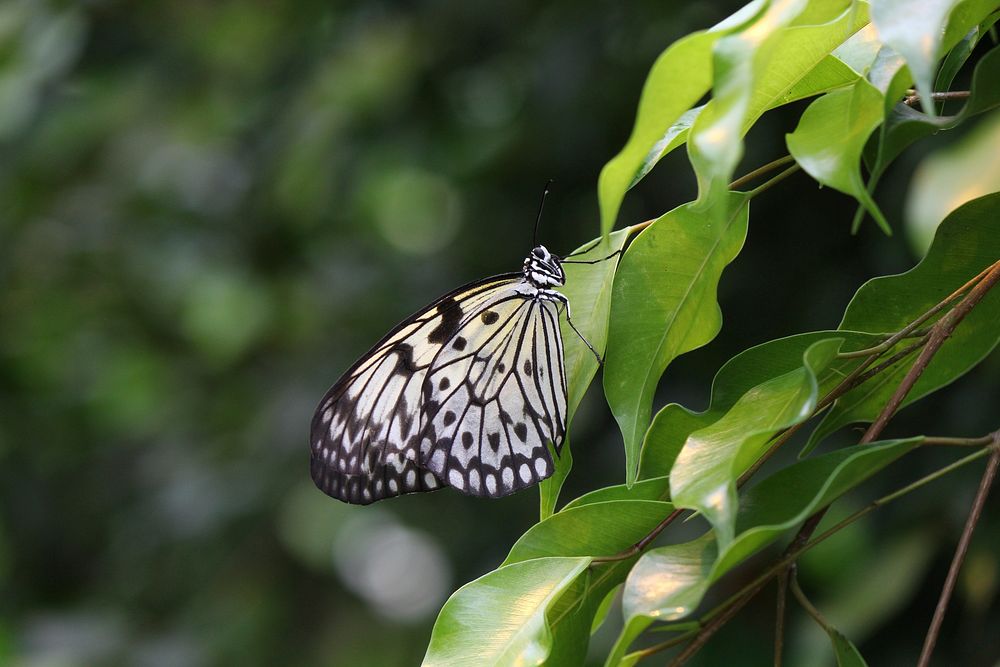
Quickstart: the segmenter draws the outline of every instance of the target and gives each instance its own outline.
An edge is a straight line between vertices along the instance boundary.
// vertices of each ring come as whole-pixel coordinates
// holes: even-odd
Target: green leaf
[[[652,397],[661,375],[671,361],[679,355],[710,342],[721,326],[721,317],[715,294],[721,271],[738,253],[745,239],[748,217],[747,197],[735,194],[718,204],[726,209],[725,215],[695,211],[692,204],[683,205],[659,218],[635,238],[623,257],[614,283],[604,379],[605,394],[623,434],[626,454],[626,483],[631,484],[636,480],[640,446],[651,417]]]
[[[669,479],[666,475],[650,479],[639,481],[630,487],[625,484],[607,487],[587,493],[571,501],[564,507],[563,511],[576,506],[616,500],[655,500],[664,501],[669,499]]]
[[[953,212],[941,224],[926,256],[916,267],[902,274],[875,278],[861,287],[850,303],[840,326],[840,330],[885,333],[898,331],[946,297],[1000,257],[1000,194],[992,194],[969,202]],[[960,377],[987,355],[1000,341],[1000,329],[995,325],[1000,317],[1000,291],[992,290],[961,323],[950,338],[938,351],[903,402],[905,406]],[[910,367],[903,362],[887,370],[839,398],[811,435],[808,447],[846,424],[873,421]]]
[[[505,562],[505,566],[520,562],[531,562],[535,559],[550,557],[611,555],[630,547],[650,532],[673,508],[669,503],[645,501],[619,501],[597,503],[565,509],[529,529],[513,547]],[[638,555],[624,560],[594,565],[589,576],[578,580],[556,601],[549,615],[553,641],[550,664],[579,664],[585,655],[589,637],[603,602],[614,588],[621,584]]]
[[[860,159],[869,136],[883,120],[883,95],[865,79],[858,79],[850,86],[830,92],[811,103],[801,117],[795,131],[786,137],[789,151],[803,169],[819,182],[855,197],[869,212],[886,234],[892,234],[888,223],[867,191],[860,172]]]
[[[738,502],[736,484],[738,479],[767,449],[770,438],[781,430],[803,421],[811,416],[819,397],[817,375],[835,358],[843,339],[827,339],[815,343],[804,353],[801,367],[760,384],[744,394],[724,416],[714,423],[691,434],[679,454],[670,473],[671,496],[675,506],[699,510],[713,526],[720,548],[724,549],[733,540]]]
[[[640,558],[627,578],[623,594],[624,629],[615,649],[615,655],[622,656],[631,642],[653,620],[674,620],[688,616],[701,602],[709,586],[737,565],[800,524],[818,510],[861,483],[918,445],[921,439],[891,440],[846,448],[793,464],[769,477],[749,491],[737,519],[737,537],[720,553],[712,531],[691,542],[652,549]]]
[[[918,0],[871,0],[871,17],[883,41],[904,57],[915,80],[925,113],[933,117],[936,113],[930,94],[933,90],[936,65],[943,51],[960,41],[973,26],[981,22],[997,5],[995,0]],[[953,11],[961,5],[960,12],[949,21]],[[949,39],[945,26],[952,35]]]
[[[543,558],[512,564],[489,573],[460,588],[446,602],[435,623],[423,665],[503,664],[543,665],[550,653],[552,640],[547,613],[555,600],[588,568],[590,558]]]
[[[604,235],[613,228],[624,194],[635,181],[647,157],[669,128],[705,94],[712,82],[711,59],[712,47],[721,35],[717,32],[696,32],[675,42],[660,55],[650,70],[640,98],[635,124],[631,135],[622,150],[603,167],[598,182],[598,192],[601,215],[601,230]]]
[[[673,511],[673,506],[665,502],[642,500],[621,500],[595,503],[565,509],[536,524],[520,537],[513,546],[503,565],[548,556],[611,556],[639,541],[669,514]]]
[[[773,48],[784,27],[788,26],[807,6],[806,0],[788,0],[784,2],[767,4],[758,17],[740,29],[719,39],[713,49],[713,96],[698,115],[690,131],[688,153],[698,181],[698,205],[706,207],[726,197],[728,183],[743,153],[742,135],[748,116],[750,102],[763,74],[772,63]],[[724,211],[713,207],[715,214],[720,216]]]
[[[822,340],[834,337],[843,338],[847,349],[860,349],[870,347],[880,342],[880,338],[874,335],[849,332],[820,331],[792,336],[767,342],[744,351],[724,364],[713,381],[709,408],[699,414],[678,404],[667,405],[656,416],[648,431],[642,449],[640,477],[647,478],[667,475],[673,466],[676,456],[690,434],[715,422],[731,409],[738,399],[755,386],[801,367],[804,354],[809,347]],[[820,394],[826,394],[859,364],[857,359],[836,359],[818,377]]]
[[[559,290],[569,299],[574,323],[581,334],[603,355],[606,346],[612,284],[619,258],[613,257],[595,264],[563,264],[567,283]],[[593,353],[563,318],[561,325],[567,383],[567,427],[571,426],[573,417],[598,368],[598,362]],[[557,503],[560,490],[572,467],[572,456],[568,437],[563,444],[560,456],[555,458],[556,468],[553,475],[539,484],[540,500],[540,519],[552,515]],[[573,254],[591,246],[589,250],[573,257],[571,261],[590,261],[604,258],[621,249],[629,236],[635,232],[633,227],[612,233],[607,243],[589,243],[576,250]]]
[[[832,643],[837,661],[838,667],[867,667],[867,664],[853,643],[837,630],[831,627],[827,629],[830,639]]]
[[[932,116],[936,114],[930,96],[935,66],[939,56],[940,42],[948,15],[961,0],[919,0],[918,4],[910,0],[872,0],[871,15],[874,23],[883,41],[903,57],[915,79],[925,111]]]
[[[1000,48],[995,48],[984,56],[977,64],[973,76],[969,98],[960,112],[951,116],[929,116],[902,103],[897,103],[889,110],[880,134],[877,158],[872,168],[868,189],[870,192],[886,168],[907,147],[916,141],[941,130],[952,129],[970,117],[996,107],[1000,105],[1000,88],[994,83],[1000,79]],[[938,216],[934,222],[935,226],[950,210],[937,214],[938,207],[930,207]]]
[[[908,237],[921,254],[927,250],[939,223],[950,213],[970,200],[1000,190],[1000,162],[997,158],[1000,147],[1000,112],[993,112],[956,143],[931,155],[920,163],[915,171],[905,209]],[[1000,49],[995,49],[990,55],[995,55],[996,70],[993,82],[1000,81]],[[1000,86],[992,85],[997,105],[1000,105]]]
[[[744,136],[750,128],[766,111],[802,98],[820,93],[849,82],[858,77],[836,59],[828,54],[852,32],[865,25],[867,18],[866,5],[858,5],[859,9],[853,11],[846,2],[832,3],[812,3],[810,9],[819,7],[820,11],[807,11],[799,17],[799,24],[783,29],[775,42],[770,59],[773,66],[758,72],[758,81],[752,90],[740,136]],[[662,157],[687,141],[690,128],[704,107],[703,105],[685,112],[667,131],[646,157],[630,187],[644,177]],[[841,79],[844,68],[851,74],[846,82]],[[827,63],[829,57],[835,64]]]

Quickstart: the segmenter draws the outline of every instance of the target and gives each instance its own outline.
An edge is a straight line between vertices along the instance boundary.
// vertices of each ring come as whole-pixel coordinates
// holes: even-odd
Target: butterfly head
[[[558,256],[554,255],[543,246],[535,246],[524,262],[523,271],[525,279],[537,287],[542,288],[565,284],[566,278]]]

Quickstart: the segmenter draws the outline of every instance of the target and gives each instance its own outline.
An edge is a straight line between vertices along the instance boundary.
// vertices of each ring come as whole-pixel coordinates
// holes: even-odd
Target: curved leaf
[[[599,353],[603,354],[606,346],[611,290],[619,256],[594,264],[563,264],[567,283],[559,290],[569,299],[575,326]],[[564,359],[567,381],[567,427],[571,426],[573,417],[578,406],[596,374],[598,362],[593,353],[563,318],[561,322],[561,333],[564,344]],[[569,438],[564,441],[560,457],[555,457],[556,471],[539,485],[540,501],[540,518],[544,519],[553,513],[562,486],[572,467],[572,457]],[[590,261],[603,259],[622,249],[628,237],[634,233],[634,228],[627,228],[611,234],[608,243],[588,243],[573,252],[572,261]],[[592,246],[585,253],[580,250]]]
[[[613,555],[629,547],[641,539],[673,510],[673,506],[665,502],[642,500],[621,500],[610,502],[601,502],[565,509],[534,525],[518,539],[502,565],[549,556],[606,556]]]
[[[707,343],[715,336],[722,324],[715,293],[721,272],[740,250],[746,234],[748,215],[747,197],[733,193],[724,203],[726,214],[722,216],[696,211],[688,204],[668,212],[639,234],[626,251],[614,282],[604,382],[606,396],[623,434],[626,454],[626,483],[631,484],[636,480],[639,450],[651,417],[652,395],[665,368],[677,356]]]
[[[688,145],[688,154],[698,180],[698,204],[706,207],[726,197],[728,183],[743,153],[742,134],[748,115],[751,98],[759,83],[759,79],[771,63],[773,48],[783,28],[790,24],[807,6],[806,0],[786,0],[767,4],[759,16],[741,29],[718,40],[713,49],[713,95],[691,127]],[[717,216],[724,212],[713,208]]]
[[[817,181],[854,197],[866,208],[886,234],[892,234],[889,225],[866,189],[860,170],[861,156],[869,136],[883,120],[883,95],[865,79],[858,79],[850,86],[830,92],[811,103],[801,117],[796,130],[786,136],[788,149],[799,165]]]
[[[610,555],[626,549],[643,537],[674,509],[669,503],[645,501],[620,501],[598,503],[565,509],[534,526],[518,540],[505,561],[505,566],[553,556],[571,556]],[[585,655],[589,637],[603,603],[612,590],[623,582],[637,555],[627,559],[595,565],[588,576],[577,580],[554,603],[549,614],[552,637],[551,664],[579,664]]]
[[[582,505],[618,500],[653,500],[664,501],[669,500],[669,480],[667,476],[662,476],[636,482],[630,487],[624,484],[607,487],[587,493],[571,501],[564,507],[562,511]]]
[[[882,39],[905,59],[915,80],[925,113],[933,117],[936,113],[930,95],[933,89],[936,65],[941,56],[943,43],[945,49],[958,42],[975,25],[981,22],[997,6],[995,0],[918,0],[871,0],[871,17]],[[949,22],[949,16],[961,4],[961,14]],[[949,41],[945,30],[946,24],[954,35]]]
[[[1000,194],[992,194],[968,202],[950,214],[940,225],[930,250],[916,267],[902,274],[876,278],[864,284],[850,302],[839,328],[845,330],[887,333],[899,330],[946,297],[1000,257]],[[938,351],[903,402],[905,406],[960,377],[987,355],[1000,342],[1000,327],[995,326],[1000,316],[1000,290],[992,290],[962,322],[949,339]],[[873,420],[908,370],[910,364],[902,363],[884,371],[874,378],[843,395],[826,414],[809,439],[807,448],[846,424]]]
[[[712,531],[691,542],[652,549],[641,557],[627,578],[623,594],[625,625],[613,655],[621,657],[633,639],[654,620],[673,620],[687,616],[698,607],[710,585],[765,546],[799,525],[814,513],[917,446],[921,439],[891,440],[846,448],[793,464],[761,482],[748,493],[737,520],[738,536],[720,553]]]
[[[484,665],[543,665],[553,644],[546,614],[554,602],[587,568],[590,558],[543,558],[509,565],[489,573],[462,587],[447,600],[435,623],[428,649],[423,661],[424,666],[480,664]]]
[[[598,182],[598,192],[601,215],[601,231],[605,234],[613,228],[624,194],[634,182],[644,161],[669,128],[705,94],[712,82],[711,59],[712,48],[720,35],[714,32],[696,32],[677,41],[662,53],[651,68],[641,95],[633,131],[622,150],[603,167]]]
[[[720,548],[724,549],[733,539],[738,502],[736,485],[739,477],[766,451],[770,438],[780,430],[800,422],[811,416],[818,399],[818,374],[835,358],[843,339],[826,339],[815,343],[806,350],[801,368],[768,380],[745,393],[725,415],[713,424],[690,435],[680,452],[670,474],[671,496],[675,506],[699,510],[713,526]]]
[[[755,386],[801,367],[804,354],[809,347],[822,340],[834,337],[843,338],[848,349],[862,349],[877,344],[880,340],[879,336],[850,332],[821,331],[796,335],[767,342],[744,351],[724,364],[713,380],[709,408],[701,413],[694,412],[678,404],[669,404],[658,413],[647,433],[642,449],[640,477],[647,478],[665,475],[671,470],[678,453],[690,434],[715,422],[733,406],[740,397]],[[826,394],[859,364],[857,359],[835,359],[817,377],[820,394]]]

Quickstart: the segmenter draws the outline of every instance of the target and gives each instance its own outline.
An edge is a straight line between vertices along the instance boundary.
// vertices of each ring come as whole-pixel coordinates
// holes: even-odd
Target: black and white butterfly
[[[524,261],[522,271],[489,278],[460,287],[403,321],[358,361],[326,392],[313,417],[311,431],[311,476],[319,490],[347,503],[366,504],[388,497],[450,486],[470,496],[501,497],[535,484],[550,476],[555,470],[547,442],[559,453],[566,434],[567,396],[563,344],[559,325],[561,308],[571,326],[568,298],[553,288],[565,284],[564,260],[538,244]]]

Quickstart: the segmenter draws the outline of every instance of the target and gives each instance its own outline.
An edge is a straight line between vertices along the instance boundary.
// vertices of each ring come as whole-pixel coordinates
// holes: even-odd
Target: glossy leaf
[[[767,342],[744,351],[724,364],[713,380],[710,405],[705,411],[698,413],[677,404],[669,404],[656,415],[643,444],[640,474],[643,479],[666,475],[672,467],[679,451],[690,434],[715,422],[731,409],[738,399],[755,386],[801,367],[804,354],[809,347],[822,340],[835,337],[844,338],[844,349],[862,349],[877,344],[880,339],[874,335],[849,332],[820,331],[792,336]],[[827,393],[858,365],[858,360],[836,358],[817,378],[821,395]]]
[[[666,502],[643,500],[623,500],[589,504],[565,509],[534,525],[516,541],[503,565],[548,556],[609,556],[617,553],[643,538],[654,527],[673,510],[673,506]]]
[[[598,182],[598,193],[601,215],[601,231],[606,234],[613,228],[624,194],[634,182],[644,163],[656,144],[663,138],[669,128],[706,93],[712,82],[711,51],[720,34],[708,31],[694,33],[675,42],[661,54],[650,70],[640,98],[634,129],[623,149],[603,167]]]
[[[570,301],[575,327],[603,355],[606,345],[611,289],[619,260],[617,256],[595,264],[565,264],[566,284],[560,290]],[[596,374],[598,362],[592,352],[563,318],[561,325],[567,383],[567,423],[569,428],[578,406]],[[569,437],[563,444],[560,456],[555,458],[556,468],[554,474],[539,485],[541,520],[551,515],[555,508],[561,488],[572,467],[572,457]],[[587,251],[572,257],[572,261],[590,261],[604,258],[621,249],[629,236],[634,233],[634,227],[612,233],[607,243],[590,242],[573,252],[590,247]]]
[[[969,202],[953,212],[941,224],[926,256],[916,267],[902,274],[875,278],[861,287],[850,303],[840,326],[842,330],[884,333],[897,331],[946,297],[1000,257],[1000,194],[992,194]],[[995,326],[1000,316],[1000,292],[992,290],[962,322],[935,355],[903,402],[905,406],[960,377],[987,355],[1000,341],[1000,327]],[[901,362],[841,397],[827,413],[810,437],[808,447],[844,425],[873,420],[907,372],[909,364]]]
[[[736,484],[738,479],[767,449],[770,438],[779,431],[807,419],[812,413],[819,397],[817,376],[835,357],[843,341],[839,339],[827,339],[816,342],[804,353],[801,367],[758,385],[745,393],[726,414],[714,423],[691,434],[678,455],[670,474],[671,497],[676,506],[700,511],[713,526],[720,548],[724,549],[733,540],[738,502]]]
[[[637,236],[624,255],[614,282],[604,380],[605,393],[623,435],[626,454],[626,483],[633,484],[637,475],[639,450],[651,417],[653,393],[665,368],[677,356],[707,343],[715,336],[722,323],[715,293],[721,272],[740,250],[746,235],[748,212],[746,196],[733,194],[722,204],[726,210],[724,215],[695,211],[690,203],[663,215]]]
[[[713,66],[714,76],[712,96],[691,127],[688,143],[688,153],[698,181],[698,204],[703,207],[711,207],[715,215],[723,215],[724,211],[711,205],[726,197],[727,185],[743,153],[742,137],[744,126],[748,118],[750,100],[758,86],[762,74],[772,63],[773,48],[783,28],[790,24],[807,6],[806,0],[786,0],[767,4],[759,16],[741,29],[718,40],[713,49]]]
[[[564,507],[563,511],[577,506],[615,500],[655,500],[664,501],[669,500],[669,480],[667,476],[661,476],[637,482],[630,487],[624,484],[607,487],[587,493],[571,501]]]
[[[861,156],[869,136],[882,121],[883,95],[865,79],[858,79],[850,86],[830,92],[811,103],[803,114],[795,131],[786,137],[789,151],[803,169],[819,182],[855,197],[868,211],[886,234],[892,234],[888,223],[867,191],[860,170]]]
[[[858,77],[851,72],[847,81],[842,80],[842,69],[826,62],[829,57],[838,63],[837,59],[827,55],[852,32],[865,25],[867,19],[866,4],[859,4],[857,10],[853,10],[844,3],[813,3],[799,18],[798,24],[784,29],[776,40],[770,57],[771,65],[758,72],[758,80],[752,91],[740,133],[741,138],[766,111],[802,98],[820,93],[842,85]],[[690,128],[703,108],[703,104],[688,111],[669,128],[644,161],[632,185],[646,175],[661,158],[687,141]]]
[[[995,82],[1000,80],[1000,48],[995,48],[984,56],[977,64],[973,77],[969,98],[960,112],[954,115],[932,117],[902,103],[895,104],[888,112],[880,136],[877,158],[872,167],[870,180],[877,182],[887,166],[909,145],[940,130],[952,129],[972,116],[1000,106],[1000,90]],[[934,224],[941,220],[953,208],[938,214]],[[939,207],[931,207],[936,213]],[[987,194],[986,190],[977,194]],[[869,191],[873,188],[870,182]]]
[[[512,564],[489,573],[462,587],[451,596],[442,609],[435,623],[423,665],[509,664],[540,665],[545,663],[552,647],[552,637],[546,615],[553,603],[588,567],[590,558],[543,558]]]
[[[921,97],[923,109],[930,117],[936,114],[930,95],[933,89],[936,65],[942,54],[942,45],[949,16],[962,0],[872,0],[871,7],[872,20],[882,39],[905,59],[914,78]],[[955,30],[961,30],[958,40],[974,25],[980,22],[989,12],[989,5],[996,6],[992,1],[965,2],[967,12],[978,17],[970,23]]]
[[[631,546],[645,535],[673,510],[669,503],[645,501],[619,501],[598,503],[565,509],[532,527],[516,543],[505,561],[505,565],[541,558],[575,555],[591,556],[615,554]],[[553,640],[550,664],[579,664],[585,654],[590,635],[602,605],[612,590],[623,582],[637,556],[623,560],[595,565],[588,574],[569,586],[554,604],[549,617]]]
[[[654,620],[673,620],[686,617],[697,608],[711,584],[765,546],[799,525],[814,513],[917,446],[920,437],[906,440],[893,440],[846,448],[793,464],[768,478],[749,491],[738,516],[736,538],[720,552],[712,531],[690,542],[653,549],[642,556],[629,575],[623,593],[624,629],[613,654],[618,657],[624,654],[632,640]]]

